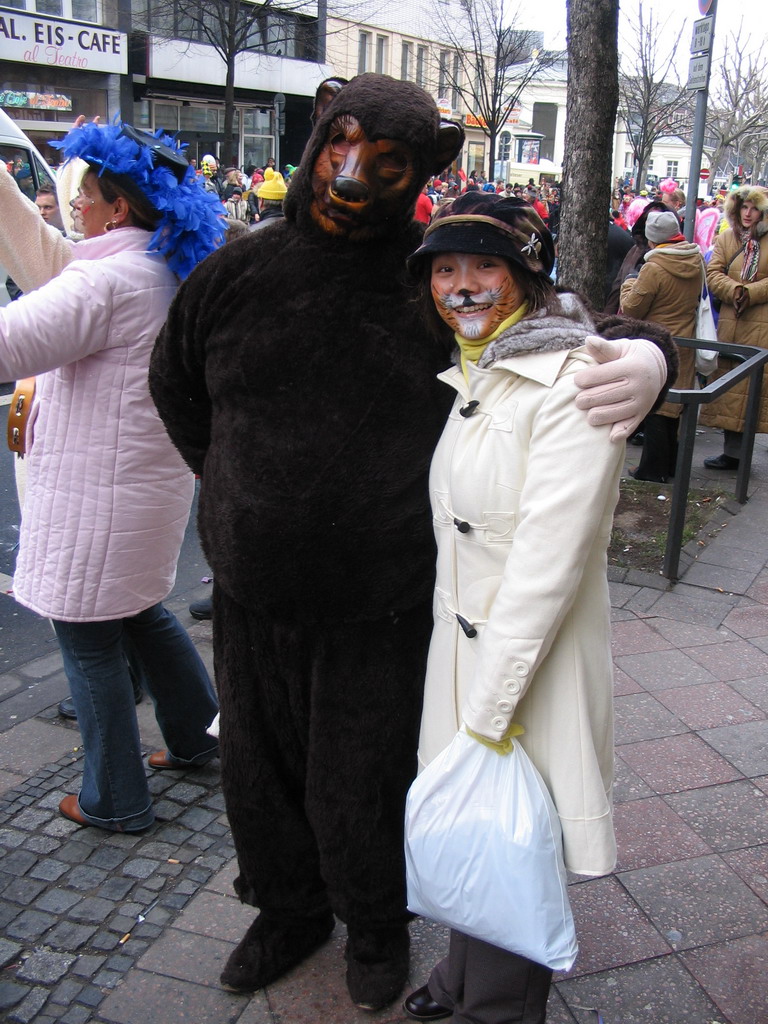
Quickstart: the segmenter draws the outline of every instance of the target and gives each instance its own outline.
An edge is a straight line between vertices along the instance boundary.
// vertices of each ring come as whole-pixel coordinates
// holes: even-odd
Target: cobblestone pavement
[[[724,511],[718,534],[705,548],[689,545],[682,581],[673,587],[657,576],[612,570],[617,758],[616,817],[620,859],[616,871],[604,878],[574,880],[570,890],[581,950],[572,972],[555,977],[548,1024],[595,1024],[598,1010],[605,1024],[760,1024],[768,1022],[768,466],[768,436],[758,438],[750,502]],[[351,1007],[343,979],[343,925],[314,957],[266,990],[245,998],[222,991],[217,982],[224,961],[255,915],[231,893],[235,869],[216,762],[194,772],[151,772],[158,822],[143,835],[116,835],[74,825],[56,813],[61,796],[77,791],[81,757],[77,727],[58,718],[55,705],[66,693],[66,684],[54,646],[51,653],[0,677],[0,1018],[19,1024],[350,1024],[406,1021],[399,1005],[370,1015]],[[412,986],[422,985],[445,946],[445,930],[421,919],[413,924]],[[172,601],[210,666],[210,626],[189,619],[185,607],[201,590]],[[147,700],[137,709],[146,750],[156,749],[161,741]],[[716,437],[702,436],[696,462],[718,450]],[[729,479],[698,471],[699,478],[727,484]]]

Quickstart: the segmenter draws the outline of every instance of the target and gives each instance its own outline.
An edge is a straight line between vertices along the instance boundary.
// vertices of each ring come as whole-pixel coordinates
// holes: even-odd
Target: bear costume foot
[[[398,997],[404,989],[408,977],[410,939],[407,925],[401,924],[373,930],[349,929],[349,937],[345,952],[347,967],[346,982],[352,1000],[359,1008],[370,1011],[380,1010]]]
[[[260,913],[230,956],[220,977],[222,987],[233,992],[253,992],[271,983],[304,960],[326,941],[334,929],[335,921],[332,913],[328,911],[320,915],[307,918],[287,918],[283,916]]]

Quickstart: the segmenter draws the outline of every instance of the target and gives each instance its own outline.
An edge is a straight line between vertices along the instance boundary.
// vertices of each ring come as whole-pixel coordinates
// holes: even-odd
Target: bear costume
[[[380,1009],[399,995],[407,978],[409,945],[402,832],[405,797],[414,774],[426,657],[431,631],[435,552],[427,487],[429,463],[453,398],[435,375],[450,364],[450,345],[424,330],[406,273],[406,257],[419,246],[423,227],[412,220],[416,198],[429,176],[443,170],[461,150],[463,132],[441,121],[433,99],[414,84],[370,74],[319,87],[315,127],[284,203],[285,219],[218,250],[180,288],[155,347],[150,370],[150,389],[168,432],[192,470],[201,475],[199,522],[202,544],[214,576],[213,615],[215,670],[220,699],[222,784],[238,859],[237,894],[261,911],[223,969],[222,984],[235,991],[253,991],[280,976],[324,942],[334,928],[334,913],[347,924],[347,982],[352,1000],[366,1009]],[[613,317],[599,332],[610,337],[655,337],[648,325]]]

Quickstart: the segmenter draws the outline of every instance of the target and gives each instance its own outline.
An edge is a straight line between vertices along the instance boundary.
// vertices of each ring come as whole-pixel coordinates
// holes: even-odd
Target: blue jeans
[[[155,706],[155,714],[171,758],[182,766],[201,764],[217,754],[217,741],[205,733],[219,707],[205,667],[190,638],[175,616],[159,603],[129,618],[97,622],[53,622],[61,650],[85,750],[82,788],[79,797],[79,809],[90,824],[113,831],[140,831],[153,823],[154,815],[142,758],[132,683],[124,653],[124,640],[129,638],[145,670],[144,682]]]

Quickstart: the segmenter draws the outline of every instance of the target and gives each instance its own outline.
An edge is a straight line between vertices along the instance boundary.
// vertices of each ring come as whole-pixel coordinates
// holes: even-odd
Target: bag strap
[[[702,281],[702,287],[699,299],[699,304],[709,298],[710,294],[707,284],[706,273],[706,263],[702,257],[701,263]]]
[[[8,417],[7,430],[7,441],[9,449],[22,459],[26,453],[28,441],[27,430],[29,418],[33,402],[36,381],[35,377],[28,377],[18,381],[13,395]]]
[[[725,268],[724,272],[727,276],[731,266],[735,260],[741,253],[745,251],[747,244],[746,241],[737,251],[734,255],[729,261]]]
[[[747,243],[744,243],[731,258],[725,267],[723,273],[727,276],[731,266],[735,260],[746,248]],[[704,287],[702,293],[702,298],[709,292],[706,284],[706,265],[702,259],[704,279]]]

